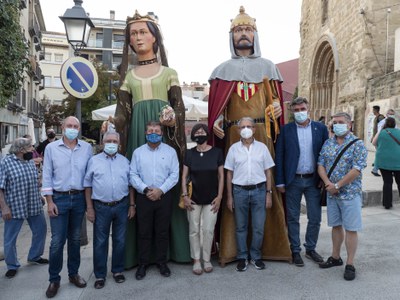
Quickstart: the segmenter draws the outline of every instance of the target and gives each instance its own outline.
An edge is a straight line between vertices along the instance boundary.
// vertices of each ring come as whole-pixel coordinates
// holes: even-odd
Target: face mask
[[[114,155],[117,152],[118,148],[118,144],[112,143],[105,143],[104,146],[104,152],[110,155]]]
[[[308,117],[308,112],[306,111],[303,111],[299,112],[295,112],[294,115],[295,121],[298,123],[302,123],[306,121]]]
[[[241,137],[244,139],[248,139],[252,137],[253,135],[253,131],[249,128],[243,128],[240,132]]]
[[[23,159],[28,161],[32,159],[33,157],[33,152],[28,152],[23,154]]]
[[[78,134],[79,131],[77,129],[71,128],[65,128],[64,133],[65,137],[69,140],[73,140],[77,138]]]
[[[52,133],[47,134],[47,137],[50,139],[56,138],[54,137],[56,136],[55,133],[51,132]]]
[[[208,140],[208,136],[206,135],[198,135],[200,136],[196,136],[195,135],[194,140],[197,144],[202,144]]]
[[[152,134],[147,134],[146,136],[146,140],[151,143],[156,144],[162,141],[162,135],[160,135],[156,133],[150,133]]]
[[[387,118],[394,118],[396,116],[389,114],[388,113]]]
[[[347,124],[333,124],[333,130],[336,136],[344,136],[348,131]]]

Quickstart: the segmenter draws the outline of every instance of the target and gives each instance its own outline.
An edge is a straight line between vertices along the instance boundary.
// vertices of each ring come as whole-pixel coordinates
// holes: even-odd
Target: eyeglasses
[[[239,126],[240,129],[249,128],[250,129],[254,128],[254,126],[248,125],[246,126]]]

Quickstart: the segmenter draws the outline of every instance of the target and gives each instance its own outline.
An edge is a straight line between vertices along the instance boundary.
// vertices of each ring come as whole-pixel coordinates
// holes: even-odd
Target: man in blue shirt
[[[179,164],[176,152],[173,148],[161,142],[163,134],[161,123],[152,121],[146,125],[146,137],[147,143],[136,149],[133,153],[130,168],[130,182],[137,192],[137,197],[136,201],[137,209],[138,235],[139,265],[136,274],[136,279],[141,281],[146,275],[146,270],[150,260],[151,249],[153,230],[155,235],[155,260],[160,270],[160,274],[168,278],[171,272],[167,265],[167,254],[169,242],[169,231],[172,209],[172,199],[170,191],[177,183],[179,178]]]
[[[86,287],[86,281],[77,273],[80,265],[80,239],[81,225],[85,214],[86,206],[83,183],[88,162],[92,155],[93,151],[90,144],[77,138],[80,128],[80,123],[77,118],[70,116],[65,119],[62,125],[63,135],[62,139],[50,143],[46,148],[43,169],[42,194],[46,197],[47,203],[47,208],[50,219],[52,238],[50,245],[49,270],[49,279],[50,283],[45,295],[49,298],[54,297],[57,293],[60,286],[60,274],[63,264],[63,251],[66,240],[68,236],[68,269],[69,281],[80,288]]]
[[[107,273],[107,263],[108,253],[110,228],[112,224],[112,265],[111,270],[114,279],[117,283],[121,283],[125,281],[125,277],[122,273],[124,269],[125,245],[125,239],[127,220],[133,218],[135,214],[135,205],[133,189],[129,188],[129,163],[128,159],[117,153],[119,147],[120,137],[118,133],[114,131],[109,131],[104,133],[103,138],[104,150],[90,159],[86,173],[84,182],[87,207],[87,219],[94,224],[93,239],[93,256],[94,272],[96,279],[94,286],[97,290],[104,287]]]
[[[338,154],[351,142],[358,138],[350,132],[352,123],[350,115],[346,113],[338,113],[333,116],[333,129],[335,136],[326,141],[321,151],[318,161],[318,172],[325,185],[327,192],[327,212],[328,226],[332,227],[332,254],[324,263],[320,264],[320,268],[327,268],[344,265],[340,255],[340,250],[344,239],[347,252],[347,258],[344,275],[344,280],[353,280],[356,275],[356,271],[354,267],[354,259],[358,242],[358,236],[357,232],[362,229],[362,217],[361,213],[362,203],[362,170],[367,166],[367,151],[362,140],[355,141],[344,153],[333,170],[331,175],[328,179],[327,174],[331,168]]]
[[[294,115],[295,122],[291,122],[282,128],[277,141],[275,161],[276,165],[276,185],[278,190],[286,195],[286,210],[288,229],[288,233],[293,262],[297,266],[301,267],[305,265],[300,254],[301,250],[300,235],[300,225],[299,221],[300,215],[302,194],[304,194],[306,202],[307,214],[308,221],[304,245],[306,252],[306,257],[317,263],[323,262],[322,258],[315,250],[317,243],[319,234],[321,219],[320,191],[319,187],[320,181],[317,170],[317,162],[319,153],[324,143],[328,138],[328,133],[327,128],[323,123],[311,121],[308,114],[309,108],[307,98],[299,97],[292,101],[290,106],[291,110]]]

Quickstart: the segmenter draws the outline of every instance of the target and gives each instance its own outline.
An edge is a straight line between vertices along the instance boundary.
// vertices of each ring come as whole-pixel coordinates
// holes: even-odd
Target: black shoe
[[[123,283],[125,281],[125,277],[124,275],[120,273],[121,274],[113,274],[113,277],[116,283]]]
[[[140,264],[138,267],[138,268],[136,272],[135,276],[137,280],[141,280],[146,276],[146,272],[147,266],[143,264]]]
[[[5,277],[6,277],[10,279],[16,276],[17,272],[17,269],[10,269],[5,273]]]
[[[310,251],[306,251],[306,255],[305,256],[310,259],[317,263],[318,263],[318,264],[323,262],[323,258],[314,250],[308,250]]]
[[[102,289],[105,285],[105,280],[104,278],[100,278],[96,280],[94,284],[94,288],[97,289]]]
[[[261,259],[255,260],[253,260],[253,259],[249,262],[254,265],[256,269],[260,270],[265,269],[265,265],[263,261]]]
[[[162,264],[158,264],[159,270],[161,275],[165,277],[169,277],[171,274],[171,272],[169,268],[166,263],[160,263]]]
[[[347,265],[345,266],[344,279],[349,281],[354,280],[356,275],[356,271],[354,267],[355,266],[349,265]]]
[[[341,258],[336,259],[331,256],[331,257],[328,258],[326,262],[320,263],[319,266],[321,268],[330,268],[335,266],[339,266],[343,265],[343,262]]]
[[[49,262],[49,260],[44,258],[40,258],[34,261],[28,260],[28,263],[32,264],[41,265],[48,264]]]
[[[47,290],[46,291],[46,296],[47,298],[51,298],[55,297],[57,293],[60,286],[60,283],[58,282],[51,282],[49,285]]]
[[[381,175],[377,172],[371,171],[371,173],[375,176],[380,177]]]
[[[299,267],[303,267],[304,265],[304,263],[301,257],[300,253],[292,253],[293,264],[294,264]]]
[[[247,267],[248,263],[247,259],[239,259],[239,261],[236,267],[236,271],[242,272],[247,270]]]

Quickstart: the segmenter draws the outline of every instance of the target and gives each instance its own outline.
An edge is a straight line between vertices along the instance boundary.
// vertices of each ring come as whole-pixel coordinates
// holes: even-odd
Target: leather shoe
[[[166,263],[160,263],[162,264],[158,264],[159,270],[160,270],[160,274],[165,277],[169,277],[171,274],[171,272]]]
[[[100,278],[96,280],[94,284],[94,288],[97,289],[102,289],[105,285],[105,280],[104,278]]]
[[[60,283],[58,282],[51,282],[49,285],[47,290],[46,291],[46,297],[49,298],[53,298],[57,293],[60,286]]]
[[[81,288],[85,288],[87,284],[85,280],[78,274],[77,275],[71,276],[69,278],[70,283],[73,283],[76,287]]]
[[[303,267],[304,265],[304,263],[301,257],[300,253],[292,253],[293,264],[294,264],[299,267]]]
[[[147,266],[143,264],[140,264],[138,267],[138,268],[136,272],[135,276],[137,280],[141,280],[146,276],[146,272]]]

